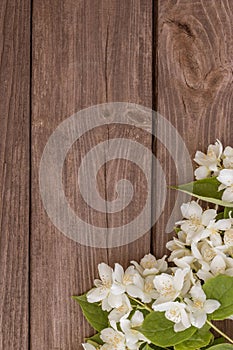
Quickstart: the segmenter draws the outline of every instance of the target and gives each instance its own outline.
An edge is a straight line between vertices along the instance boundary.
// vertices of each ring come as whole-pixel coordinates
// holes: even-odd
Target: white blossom
[[[160,259],[156,259],[154,255],[150,254],[146,254],[141,260],[139,265],[136,261],[131,261],[131,263],[135,266],[138,271],[142,276],[155,275],[166,271],[168,267],[166,260],[166,255],[164,256]]]
[[[158,297],[158,293],[155,289],[153,281],[154,277],[153,275],[150,275],[143,278],[143,277],[139,275],[135,275],[134,278],[134,284],[129,286],[128,289],[128,294],[133,297],[135,298],[139,298],[142,302],[146,303],[150,303],[152,300],[157,298]]]
[[[218,174],[219,168],[221,162],[221,158],[223,150],[223,146],[219,140],[217,140],[213,146],[212,144],[208,146],[207,154],[202,153],[204,152],[197,151],[195,155],[194,161],[199,165],[195,172],[195,176],[197,180],[209,177],[213,174],[216,175]]]
[[[184,220],[177,222],[181,227],[182,231],[184,231],[187,235],[186,239],[186,243],[189,244],[193,241],[198,241],[203,238],[203,232],[205,227],[209,225],[210,221],[214,219],[217,215],[217,211],[213,209],[209,209],[204,211],[198,203],[194,201],[193,201],[186,203],[182,204],[181,209],[182,214],[184,218]]]
[[[179,302],[175,301],[177,302],[168,302],[157,305],[154,305],[154,310],[157,311],[161,311],[159,312],[165,311],[165,317],[169,320],[175,323],[174,327],[174,331],[177,332],[182,331],[190,327],[191,325],[186,309],[186,304]]]
[[[202,238],[206,238],[209,237],[210,241],[213,245],[214,246],[218,246],[222,245],[222,242],[221,231],[223,231],[227,230],[231,228],[231,219],[222,219],[217,221],[212,219],[202,233]]]
[[[112,279],[113,269],[106,264],[102,263],[98,265],[99,277],[101,278],[94,281],[96,288],[91,289],[87,294],[87,298],[88,302],[92,303],[102,301],[102,306],[103,310],[110,311],[112,307],[113,308],[118,307],[122,305],[122,299],[121,295],[114,295],[111,291],[113,281]]]
[[[227,146],[224,151],[223,154],[223,164],[224,168],[233,169],[233,148],[229,146]]]
[[[103,350],[122,350],[126,349],[125,342],[125,337],[123,333],[113,329],[114,328],[107,328],[103,330],[102,329],[100,337],[104,343],[104,345],[100,348]]]
[[[120,326],[125,336],[127,348],[131,350],[136,350],[140,348],[141,342],[148,342],[149,344],[149,340],[143,335],[138,331],[133,328],[141,326],[144,320],[144,316],[143,316],[142,312],[141,312],[137,310],[132,317],[131,320],[127,319],[122,319],[120,322]]]
[[[211,278],[220,274],[223,274],[233,276],[233,259],[219,252],[219,254],[214,257],[212,261],[208,263],[201,261],[200,262],[202,266],[197,272],[197,276],[201,279],[205,281],[206,281]]]
[[[193,256],[201,263],[203,261],[209,262],[210,261],[216,256],[216,252],[214,248],[212,246],[210,242],[211,241],[205,240],[204,241],[198,242],[199,243],[194,242],[191,244],[191,248]]]
[[[168,261],[174,261],[174,259],[179,259],[185,257],[183,256],[187,256],[191,255],[191,251],[187,246],[186,240],[187,238],[187,234],[182,231],[182,230],[177,233],[178,238],[174,237],[172,238],[174,239],[168,242],[167,241],[166,248],[168,249],[172,252],[171,253],[168,259]]]
[[[190,313],[190,320],[192,325],[198,328],[202,328],[206,322],[207,318],[207,314],[211,314],[222,305],[216,300],[210,299],[206,300],[206,296],[201,286],[200,285],[196,285],[191,288],[190,293],[192,300],[185,298],[185,301],[188,306],[188,309]]]
[[[224,232],[224,236],[223,240],[225,245],[228,247],[233,247],[233,229],[229,229]]]
[[[182,290],[184,286],[184,281],[185,277],[189,271],[189,269],[177,269],[174,276],[167,274],[163,273],[160,275],[154,277],[154,285],[159,295],[158,297],[152,306],[154,309],[155,305],[169,301],[174,301],[182,292]]]
[[[233,202],[233,169],[223,169],[222,171],[221,169],[219,176],[217,177],[218,181],[222,184],[219,187],[219,191],[224,190],[222,197],[222,200],[228,202]]]
[[[127,318],[132,310],[132,307],[129,298],[126,296],[128,295],[123,294],[122,297],[122,305],[113,309],[110,313],[108,317],[110,321],[112,321],[116,323],[120,321],[122,319]]]
[[[115,266],[114,270],[112,275],[113,283],[111,287],[111,292],[115,295],[120,295],[128,291],[127,290],[127,289],[130,284],[133,284],[133,282],[135,274],[138,274],[134,267],[132,266],[129,267],[124,271],[123,267],[120,264],[116,263]]]

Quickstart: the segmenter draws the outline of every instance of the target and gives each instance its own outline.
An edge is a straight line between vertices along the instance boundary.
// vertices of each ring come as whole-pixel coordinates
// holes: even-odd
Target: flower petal
[[[198,312],[200,313],[196,313],[191,316],[193,316],[192,318],[192,322],[191,322],[193,326],[199,328],[199,329],[203,327],[206,322],[207,318],[207,316],[205,312]]]
[[[218,220],[215,224],[216,225],[214,225],[216,229],[221,230],[227,230],[231,228],[231,219],[220,219],[222,220]]]
[[[106,264],[104,263],[100,263],[98,266],[99,275],[101,279],[104,283],[110,282],[111,284],[112,280],[112,277],[113,269]]]
[[[124,270],[122,266],[120,264],[116,263],[115,266],[112,276],[113,280],[118,282],[122,282],[122,281],[124,274]]]
[[[108,297],[108,301],[109,305],[113,308],[117,308],[121,306],[122,304],[122,295],[115,295],[111,293],[109,293]]]
[[[201,220],[203,225],[208,226],[208,225],[212,219],[213,220],[216,216],[217,214],[216,210],[212,209],[208,209],[207,211],[206,209],[202,215],[202,220]]]
[[[96,348],[92,345],[88,343],[83,343],[82,345],[84,349],[85,350],[96,350]]]
[[[144,297],[144,294],[142,290],[143,289],[141,289],[138,287],[134,285],[129,285],[127,288],[127,293],[131,296],[135,298],[139,298],[141,301]]]
[[[209,177],[211,173],[208,167],[204,166],[200,166],[195,170],[194,174],[196,179],[198,180],[202,179],[207,178]]]
[[[87,294],[87,299],[89,303],[99,302],[100,301],[106,298],[109,292],[109,290],[105,288],[101,287],[100,287],[90,290]]]
[[[190,201],[192,202],[184,203],[181,206],[181,211],[184,218],[189,219],[191,218],[189,217],[195,217],[200,218],[202,214],[202,209],[200,205],[196,202],[194,201]]]
[[[164,302],[166,303],[156,304],[154,303],[152,306],[153,310],[156,311],[162,312],[171,309],[174,304],[174,302]]]
[[[141,325],[143,323],[144,319],[143,313],[137,310],[134,314],[131,319],[131,325],[132,327],[136,327]]]
[[[226,188],[223,194],[222,199],[224,201],[229,202],[233,202],[233,185],[232,187]]]
[[[217,178],[221,183],[227,186],[229,186],[233,185],[233,169],[223,169],[222,171],[221,169],[219,176]]]
[[[216,255],[212,261],[210,265],[210,269],[213,274],[216,275],[222,273],[224,273],[226,268],[226,264],[222,256],[218,255]]]
[[[220,302],[216,301],[218,300],[209,299],[205,301],[204,309],[207,314],[211,314],[212,313],[216,310],[221,306]]]

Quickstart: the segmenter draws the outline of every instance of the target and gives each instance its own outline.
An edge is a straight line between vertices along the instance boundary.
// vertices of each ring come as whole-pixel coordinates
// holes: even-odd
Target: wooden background
[[[138,259],[151,250],[159,257],[165,252],[164,246],[169,237],[164,232],[166,222],[174,205],[175,195],[169,192],[164,212],[153,229],[133,244],[113,249],[95,249],[82,246],[65,237],[51,223],[42,205],[38,188],[38,168],[43,149],[50,135],[60,123],[75,112],[89,106],[106,102],[123,101],[137,103],[157,110],[175,126],[182,136],[192,156],[197,148],[203,149],[218,137],[225,145],[233,140],[232,112],[233,0],[32,0],[1,0],[0,5],[0,170],[0,220],[1,225],[0,246],[0,322],[1,326],[0,349],[65,350],[81,349],[80,342],[92,332],[81,315],[80,307],[71,300],[70,295],[82,293],[91,287],[93,279],[97,273],[97,264],[102,261],[112,264],[117,261],[126,266],[132,258]],[[77,210],[82,212],[77,200],[76,177],[81,158],[96,143],[116,136],[137,139],[139,134],[133,129],[110,127],[104,127],[78,141],[69,153],[64,170],[64,183],[67,196]],[[139,194],[134,203],[135,210],[140,206],[140,174],[132,165],[114,162],[105,166],[99,173],[99,188],[102,196],[111,200],[114,186],[119,179],[130,174],[132,181],[137,177]],[[148,135],[139,135],[140,142],[152,149],[160,161],[166,174],[168,183],[174,183],[176,178],[173,162],[162,145]],[[133,218],[134,212],[119,216],[96,216],[90,209],[83,212],[99,226],[112,226]],[[225,325],[225,331],[232,333],[233,327],[231,323]]]

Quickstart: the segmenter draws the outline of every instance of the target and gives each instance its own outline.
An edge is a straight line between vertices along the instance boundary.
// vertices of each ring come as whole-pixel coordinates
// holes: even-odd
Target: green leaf
[[[165,349],[160,347],[159,347],[152,344],[146,344],[148,343],[144,344],[140,347],[140,350],[158,350]]]
[[[213,339],[213,335],[209,330],[210,327],[208,325],[204,325],[201,329],[197,329],[195,333],[187,340],[183,342],[176,345],[175,346],[175,350],[184,350],[188,349],[191,350],[195,350],[208,345],[211,341]]]
[[[211,315],[211,319],[216,320],[221,320],[225,319],[233,314],[233,299],[232,295],[233,289],[233,277],[225,275],[219,275],[215,277],[210,279],[203,285],[203,289],[207,297],[207,299],[213,299],[218,300],[221,304],[221,306]]]
[[[233,345],[227,344],[221,344],[213,346],[212,345],[209,349],[208,347],[208,350],[233,350]]]
[[[181,230],[182,229],[178,227],[174,227],[174,230],[177,235]]]
[[[180,190],[181,191],[189,194],[199,199],[225,207],[233,207],[233,203],[225,202],[221,200],[223,191],[218,191],[218,186],[219,188],[220,182],[215,178],[217,177],[210,177],[212,178],[208,178],[199,180],[185,184],[177,186],[172,186],[171,188]]]
[[[210,347],[216,345],[226,343],[226,339],[222,337],[217,337],[219,338],[215,338],[208,346],[203,348],[203,350],[205,349],[209,349]]]
[[[100,333],[95,334],[94,336],[87,338],[85,338],[85,340],[86,342],[91,344],[94,345],[98,344],[99,345],[103,345],[103,342],[100,337]]]
[[[233,209],[229,207],[225,207],[224,210],[224,218],[227,219],[231,216],[228,216],[231,214],[229,213],[233,211]]]
[[[219,212],[215,218],[217,221],[225,218],[224,213],[225,212],[220,212],[220,214]]]
[[[153,344],[161,347],[165,347],[172,346],[190,338],[195,332],[197,328],[191,327],[181,332],[174,332],[174,323],[166,319],[164,313],[160,312],[151,312],[145,319],[141,327],[136,329],[149,339]]]
[[[87,301],[86,294],[85,294],[81,296],[73,296],[73,299],[78,302],[80,306],[85,317],[92,327],[99,332],[103,329],[108,327],[109,323],[108,322],[108,314],[107,312],[102,310],[98,303],[90,303]]]

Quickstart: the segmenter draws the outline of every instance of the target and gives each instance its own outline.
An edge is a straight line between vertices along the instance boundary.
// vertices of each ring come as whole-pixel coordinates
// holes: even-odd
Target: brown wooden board
[[[233,28],[233,1],[190,1],[184,0],[178,1],[158,0],[158,25],[157,40],[158,44],[157,61],[157,97],[158,111],[174,125],[184,140],[193,159],[196,150],[206,150],[208,143],[214,143],[217,138],[221,140],[225,146],[231,144],[233,139],[232,114],[233,101],[232,96],[232,62],[233,44],[232,40]],[[175,192],[171,189],[168,193],[167,202],[164,210],[164,214],[157,223],[154,229],[153,241],[155,255],[160,255],[165,252],[165,244],[172,234],[165,234],[165,227],[175,203]],[[176,174],[175,165],[163,146],[159,142],[156,146],[156,155],[162,164],[167,177],[167,184],[176,184]],[[232,323],[229,324],[225,331],[232,332]],[[180,152],[177,148],[173,152]]]
[[[0,179],[0,223],[1,227],[0,242],[0,320],[0,349],[28,349],[28,344],[28,276],[29,262],[28,258],[29,250],[29,141],[30,117],[30,0],[12,1],[3,0],[0,4]]]
[[[106,102],[121,101],[138,103],[150,107],[152,103],[152,1],[65,1],[50,2],[43,0],[35,0],[33,7],[33,58],[32,95],[32,226],[31,253],[31,346],[32,350],[43,349],[80,349],[85,337],[92,333],[81,313],[79,306],[71,299],[71,295],[83,293],[93,285],[93,280],[97,275],[97,264],[102,261],[112,264],[117,261],[125,265],[132,259],[138,259],[150,249],[150,234],[129,245],[114,249],[99,249],[82,246],[66,237],[56,229],[50,221],[42,205],[38,188],[38,167],[44,147],[50,135],[60,123],[74,113],[86,107]],[[99,142],[116,137],[127,137],[133,140],[140,137],[145,145],[151,149],[151,135],[142,134],[133,128],[112,126],[102,127],[89,133],[74,144],[67,157],[63,177],[66,194],[74,210],[99,226],[104,227],[118,225],[131,218],[139,206],[140,194],[140,173],[129,163],[111,162],[99,171],[98,183],[101,195],[105,198],[111,198],[116,182],[125,174],[133,179],[138,178],[137,186],[139,193],[131,213],[114,216],[101,215],[80,204],[81,199],[76,185],[78,168],[85,153]]]

